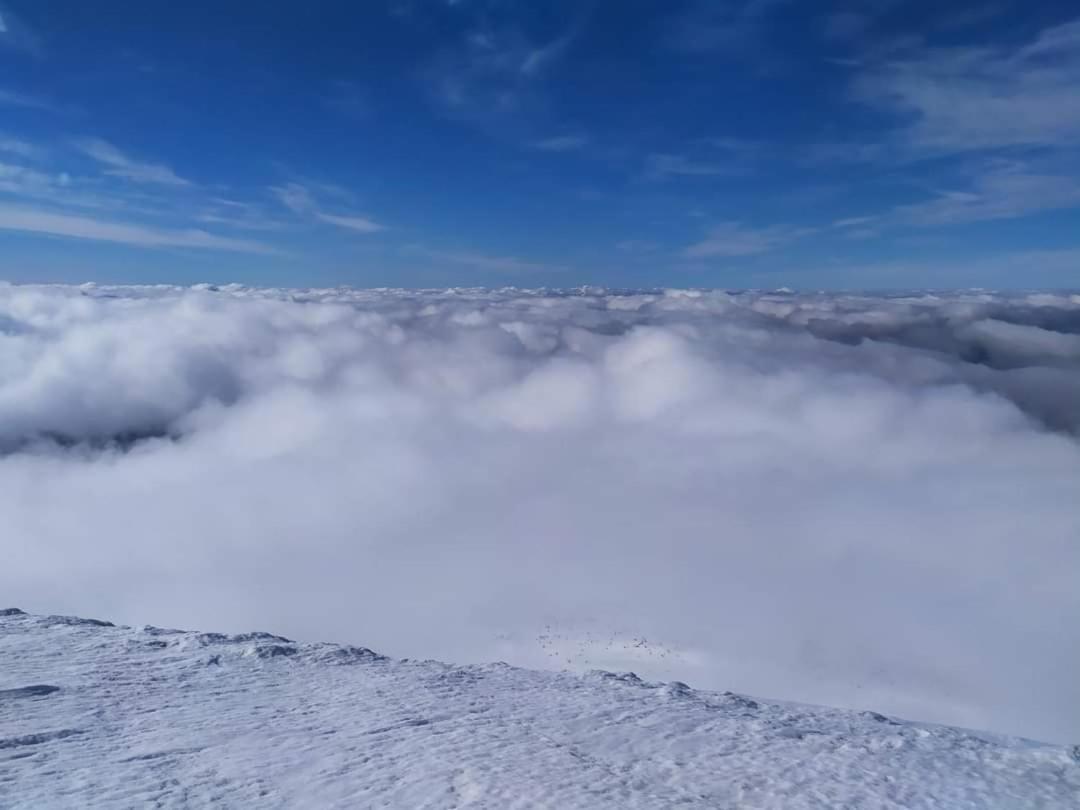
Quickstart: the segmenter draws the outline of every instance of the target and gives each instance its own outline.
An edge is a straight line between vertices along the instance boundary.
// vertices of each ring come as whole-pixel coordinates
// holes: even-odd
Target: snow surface
[[[680,683],[648,683],[631,674],[597,671],[584,675],[523,670],[503,664],[457,667],[433,661],[392,660],[364,648],[299,642],[266,633],[231,635],[121,626],[73,617],[33,616],[11,609],[0,612],[0,802],[3,808],[201,806],[214,801],[232,807],[581,808],[924,807],[1074,808],[1080,805],[1080,755],[1075,749],[949,728],[914,725],[877,714],[762,701],[730,693],[696,691]]]

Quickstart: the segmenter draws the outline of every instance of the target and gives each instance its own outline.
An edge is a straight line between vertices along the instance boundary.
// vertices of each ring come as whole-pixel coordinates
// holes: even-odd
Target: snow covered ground
[[[1080,753],[1067,747],[904,722],[881,715],[766,701],[728,693],[696,691],[678,683],[648,683],[631,675],[597,671],[585,675],[532,671],[496,664],[456,667],[434,661],[391,660],[364,648],[292,641],[262,632],[233,635],[113,626],[99,621],[2,611],[0,622],[0,808],[202,806],[214,800],[228,807],[573,808],[855,808],[1074,808],[1080,805]]]

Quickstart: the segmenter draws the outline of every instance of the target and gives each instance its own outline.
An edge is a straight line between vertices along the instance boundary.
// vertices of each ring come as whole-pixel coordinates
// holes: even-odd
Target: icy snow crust
[[[393,660],[363,648],[298,642],[267,633],[226,634],[125,627],[72,617],[32,616],[12,609],[0,612],[0,801],[4,808],[178,806],[280,807],[513,808],[937,807],[1068,808],[1080,806],[1080,762],[1069,748],[942,727],[917,726],[877,714],[762,701],[730,693],[696,691],[678,682],[649,684],[632,674],[597,671],[584,675],[531,671],[500,664],[456,667],[433,661]]]

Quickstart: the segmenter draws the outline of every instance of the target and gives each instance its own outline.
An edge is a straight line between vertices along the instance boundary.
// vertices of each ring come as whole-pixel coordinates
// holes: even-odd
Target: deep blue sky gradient
[[[1080,283],[1080,14],[1073,3],[871,1],[829,4],[780,0],[728,2],[521,2],[490,0],[295,3],[42,0],[0,0],[0,277],[14,281],[240,282],[261,284],[393,286],[512,285],[887,287],[929,286],[1078,287]]]

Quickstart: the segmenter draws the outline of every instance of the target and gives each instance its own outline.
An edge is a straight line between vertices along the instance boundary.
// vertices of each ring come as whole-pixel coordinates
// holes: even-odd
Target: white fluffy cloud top
[[[361,643],[389,654],[555,667],[631,669],[644,676],[795,700],[870,708],[916,718],[1064,740],[1080,738],[1080,295],[882,297],[678,292],[643,294],[453,291],[437,292],[4,286],[0,296],[0,601],[28,609],[220,630],[267,629],[306,638]]]

